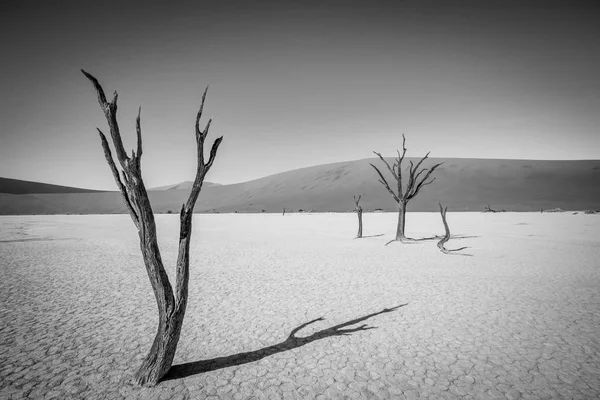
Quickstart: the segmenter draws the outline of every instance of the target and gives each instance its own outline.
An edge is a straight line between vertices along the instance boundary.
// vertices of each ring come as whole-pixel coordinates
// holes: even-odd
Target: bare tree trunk
[[[357,236],[357,238],[362,238],[362,207],[359,205],[362,195],[357,196],[359,197],[354,196],[354,200],[356,205],[355,211],[356,209],[359,225]]]
[[[114,161],[109,144],[104,134],[98,129],[104,154],[131,218],[138,230],[142,255],[147,272],[157,303],[159,315],[159,326],[151,349],[133,379],[134,383],[145,386],[154,386],[169,370],[173,361],[181,331],[187,303],[189,275],[189,251],[193,210],[206,175],[214,162],[222,137],[216,139],[211,149],[208,162],[204,162],[204,143],[211,124],[210,119],[204,131],[200,130],[199,124],[206,95],[205,90],[196,120],[195,133],[197,145],[197,156],[198,162],[196,176],[186,203],[182,205],[180,216],[180,231],[178,255],[176,270],[176,286],[174,291],[163,264],[158,245],[154,216],[141,173],[142,142],[140,118],[140,112],[136,120],[137,142],[137,154],[133,150],[130,158],[125,151],[116,117],[118,93],[114,92],[112,101],[108,102],[100,84],[93,76],[82,70],[84,74],[93,84],[98,96],[98,100],[107,120],[117,159],[122,169],[120,174]]]
[[[176,269],[177,274],[176,287],[178,294],[177,300],[172,296],[165,299],[157,296],[159,315],[159,326],[151,349],[133,378],[134,382],[141,386],[154,386],[169,370],[173,362],[183,323],[188,299],[189,265],[189,249],[191,237],[193,209],[187,213],[183,204],[180,216],[180,227],[179,250]],[[146,266],[155,258],[146,249],[143,241],[141,240],[141,246]]]
[[[357,238],[362,238],[362,230],[363,226],[362,219],[362,207],[359,207],[357,211],[357,213],[359,225],[357,236]]]
[[[153,343],[149,353],[136,373],[133,379],[134,383],[141,386],[154,386],[169,370],[172,364],[175,354],[183,323],[185,308],[181,308],[178,312],[174,314],[170,317],[159,311],[159,326]]]
[[[406,209],[406,203],[402,201],[401,200],[398,204],[399,213],[398,216],[398,222],[396,236],[396,240],[402,241],[402,240],[406,239],[405,232]]]

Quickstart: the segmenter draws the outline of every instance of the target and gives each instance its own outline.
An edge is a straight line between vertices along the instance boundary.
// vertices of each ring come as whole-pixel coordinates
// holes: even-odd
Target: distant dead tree
[[[361,195],[359,195],[358,198],[355,196],[353,196],[356,205],[356,209],[355,209],[357,214],[359,227],[358,228],[357,238],[362,238],[362,226],[363,228],[362,219],[362,212],[363,212],[362,208],[359,204],[359,203],[361,199]]]
[[[82,70],[83,74],[90,80],[96,90],[100,106],[105,115],[121,171],[116,167],[107,139],[101,130],[97,128],[106,159],[130,216],[138,231],[141,252],[157,303],[159,315],[159,325],[152,347],[133,379],[134,383],[145,386],[155,386],[171,367],[180,335],[186,308],[188,296],[189,266],[189,251],[192,229],[192,217],[195,204],[202,187],[203,182],[215,159],[222,137],[217,138],[211,147],[209,159],[205,164],[204,145],[212,120],[209,120],[204,130],[199,127],[207,91],[205,89],[196,119],[195,134],[198,161],[195,179],[186,203],[182,205],[180,213],[180,223],[179,246],[176,268],[176,287],[174,292],[164,267],[158,245],[156,227],[153,213],[141,172],[142,140],[140,119],[141,107],[136,120],[137,142],[137,153],[133,150],[129,158],[124,148],[116,116],[117,112],[117,91],[114,92],[112,100],[108,102],[103,89],[96,78]]]
[[[511,210],[505,209],[499,209],[501,210],[492,209],[488,204],[483,211],[485,213],[490,213],[507,212]]]
[[[484,210],[484,212],[488,212],[495,213],[498,211],[494,209],[493,209],[488,205],[487,205]]]
[[[437,245],[441,252],[452,255],[456,255],[471,256],[470,254],[465,254],[453,253],[469,248],[467,247],[463,247],[456,249],[446,249],[444,245],[449,241],[450,237],[450,232],[446,217],[447,209],[442,207],[441,203],[439,203],[440,212],[444,226],[445,230],[445,236],[441,238]]]
[[[429,169],[425,168],[419,170],[420,165],[429,157],[428,152],[415,166],[411,160],[406,188],[403,187],[403,176],[402,165],[407,149],[405,146],[405,137],[403,134],[403,151],[401,155],[397,150],[398,155],[392,167],[380,153],[374,152],[383,162],[396,181],[397,185],[394,191],[382,173],[374,164],[370,164],[375,170],[380,177],[379,181],[388,191],[397,203],[399,212],[396,236],[395,241],[408,241],[415,240],[405,237],[405,220],[407,203],[415,197],[423,187],[432,183],[436,177],[429,179],[431,175],[442,163],[436,164]]]

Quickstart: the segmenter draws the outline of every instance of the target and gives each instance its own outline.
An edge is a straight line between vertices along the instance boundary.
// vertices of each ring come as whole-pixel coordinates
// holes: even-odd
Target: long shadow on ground
[[[356,239],[367,238],[380,237],[385,235],[383,234],[377,234],[375,235],[367,235],[359,237],[354,238]]]
[[[202,373],[238,365],[254,362],[277,353],[288,351],[327,337],[348,335],[355,332],[367,330],[376,328],[363,325],[354,328],[342,329],[348,326],[354,325],[380,314],[391,312],[408,304],[404,304],[391,308],[387,308],[380,311],[316,332],[309,336],[305,337],[295,337],[296,333],[307,326],[318,321],[324,320],[324,318],[318,318],[303,324],[293,329],[285,341],[274,345],[250,352],[240,353],[228,356],[182,364],[172,366],[163,381],[182,378]]]

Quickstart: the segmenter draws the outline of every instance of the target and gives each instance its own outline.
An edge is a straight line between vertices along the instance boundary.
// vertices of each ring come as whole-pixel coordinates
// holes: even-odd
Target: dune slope
[[[423,166],[443,161],[443,165],[436,172],[436,181],[425,188],[409,205],[409,211],[436,211],[438,201],[455,211],[482,211],[487,204],[496,209],[506,209],[514,211],[538,211],[542,209],[560,208],[566,210],[600,209],[600,160],[565,161],[510,160],[431,158]],[[196,212],[281,212],[284,206],[288,212],[307,211],[323,212],[332,211],[347,211],[354,208],[353,194],[362,194],[362,205],[365,210],[395,210],[396,205],[391,197],[378,181],[375,173],[369,163],[382,164],[380,160],[372,158],[310,167],[285,172],[238,184],[204,187],[196,206]],[[95,193],[61,193],[35,194],[25,202],[19,196],[0,196],[0,214],[109,213],[126,213],[118,192]],[[176,214],[187,197],[189,188],[149,191],[154,211],[160,213],[172,212]]]

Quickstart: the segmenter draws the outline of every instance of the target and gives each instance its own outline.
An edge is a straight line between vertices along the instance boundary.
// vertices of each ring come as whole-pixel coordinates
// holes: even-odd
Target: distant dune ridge
[[[181,190],[183,189],[188,190],[192,189],[193,181],[185,181],[180,183],[176,184],[169,185],[157,187],[149,189],[150,190]],[[203,182],[203,188],[215,186],[222,186],[221,184],[209,182]]]
[[[0,193],[9,194],[29,194],[36,193],[34,194],[51,193],[87,193],[102,192],[97,190],[86,189],[71,187],[42,183],[26,181],[0,177]]]
[[[482,159],[433,158],[426,160],[426,168],[439,161],[445,162],[435,173],[436,181],[424,189],[408,206],[408,211],[436,211],[440,201],[451,211],[483,211],[487,204],[496,209],[505,209],[513,211],[539,211],[543,209],[583,210],[600,208],[600,160],[553,161]],[[381,164],[378,158],[360,160],[321,165],[284,172],[244,183],[225,185],[206,183],[195,207],[196,212],[281,212],[285,206],[287,212],[309,211],[318,212],[344,212],[354,209],[353,195],[362,194],[361,205],[365,211],[377,210],[396,211],[396,203],[377,180],[376,173],[368,163]],[[88,214],[127,213],[119,193],[95,191],[0,178],[0,214],[7,215],[32,214]],[[178,184],[150,189],[149,195],[154,211],[158,213],[178,212],[189,193],[189,181]],[[413,162],[419,159],[407,158]],[[385,158],[392,163],[392,158]]]

